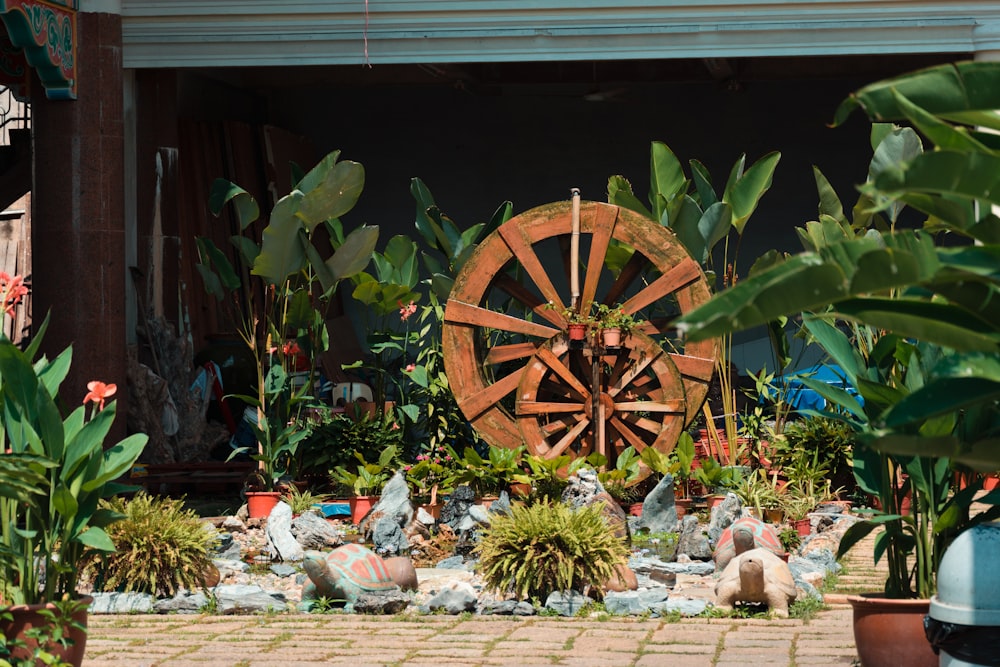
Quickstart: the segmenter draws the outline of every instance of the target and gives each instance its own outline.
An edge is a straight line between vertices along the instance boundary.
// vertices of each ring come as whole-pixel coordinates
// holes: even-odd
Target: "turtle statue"
[[[740,554],[731,560],[723,572],[715,588],[716,606],[721,609],[732,609],[736,601],[760,603],[766,603],[771,611],[777,616],[787,618],[789,605],[796,599],[797,591],[793,576],[787,562],[767,549],[753,548]]]
[[[721,533],[713,554],[713,558],[716,566],[716,571],[722,571],[735,556],[754,548],[763,548],[779,556],[784,556],[786,551],[780,540],[777,530],[770,524],[753,517],[742,517],[734,522]]]
[[[305,553],[303,564],[304,569],[309,578],[303,585],[301,597],[303,609],[308,610],[314,601],[321,597],[345,603],[345,611],[351,612],[360,594],[367,593],[378,593],[398,590],[382,558],[369,549],[358,544],[350,543],[337,548],[327,554],[316,551],[309,551]]]

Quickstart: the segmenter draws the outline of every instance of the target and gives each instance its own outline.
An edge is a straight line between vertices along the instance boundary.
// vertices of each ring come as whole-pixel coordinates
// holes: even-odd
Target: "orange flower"
[[[9,316],[13,317],[15,307],[28,292],[28,288],[23,285],[23,280],[22,276],[11,276],[4,272],[0,271],[0,305]]]
[[[294,356],[302,353],[301,349],[296,341],[289,341],[284,344],[283,349],[283,354],[286,356]]]
[[[98,404],[98,409],[103,410],[105,406],[105,400],[115,394],[118,387],[114,384],[108,384],[98,381],[90,381],[87,386],[89,391],[84,398],[83,403],[93,402]]]

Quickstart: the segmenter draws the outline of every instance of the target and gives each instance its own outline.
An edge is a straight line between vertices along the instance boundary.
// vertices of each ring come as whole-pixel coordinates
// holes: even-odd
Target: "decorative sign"
[[[76,13],[79,0],[0,0],[0,18],[6,26],[11,43],[22,50],[23,55],[20,62],[30,64],[37,72],[49,99],[75,99],[77,82],[76,71]],[[0,66],[6,79],[8,73],[7,52],[3,51],[0,56],[4,60]],[[18,64],[11,58],[11,68],[16,71]],[[22,84],[26,83],[27,71]]]

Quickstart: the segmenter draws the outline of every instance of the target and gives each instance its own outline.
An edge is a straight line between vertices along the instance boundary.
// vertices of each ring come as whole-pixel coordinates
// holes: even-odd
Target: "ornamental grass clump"
[[[85,570],[94,578],[95,590],[144,592],[156,595],[172,595],[182,588],[191,590],[204,586],[207,573],[212,565],[210,551],[218,538],[192,509],[183,510],[183,501],[140,493],[130,500],[116,498],[102,502],[102,508],[121,514],[124,518],[106,529],[117,551],[89,561]]]
[[[625,542],[613,535],[602,514],[600,505],[575,509],[563,503],[538,502],[529,506],[514,504],[510,514],[491,517],[492,522],[476,550],[479,560],[478,569],[487,585],[523,600],[537,599],[544,600],[551,592],[573,590],[582,592],[588,586],[598,587],[613,577],[617,566],[626,564],[628,552]]]

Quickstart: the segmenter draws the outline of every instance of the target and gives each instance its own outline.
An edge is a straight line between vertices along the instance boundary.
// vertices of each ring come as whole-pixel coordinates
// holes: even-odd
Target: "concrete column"
[[[78,13],[77,55],[78,99],[74,101],[47,101],[40,85],[34,88],[32,116],[34,144],[33,186],[33,317],[37,327],[49,311],[52,319],[42,347],[50,357],[73,344],[73,365],[60,393],[70,408],[80,405],[90,379],[116,383],[118,419],[108,443],[113,443],[124,436],[127,405],[125,307],[126,291],[123,141],[122,28],[121,13],[83,12]]]

